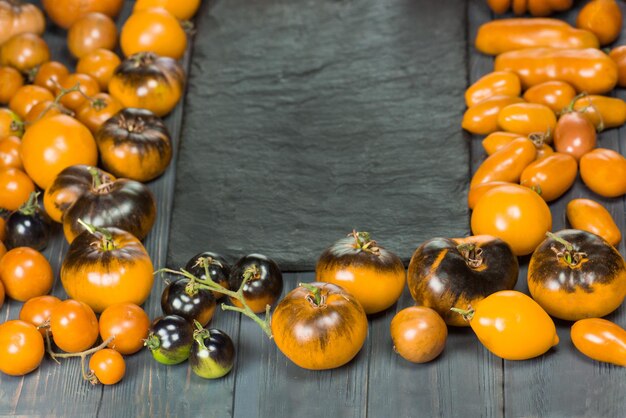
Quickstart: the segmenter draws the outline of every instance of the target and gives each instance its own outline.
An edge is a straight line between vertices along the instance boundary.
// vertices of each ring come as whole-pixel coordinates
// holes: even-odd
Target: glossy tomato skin
[[[73,73],[66,76],[60,80],[61,87],[65,89],[70,89],[77,86],[80,91],[74,91],[65,95],[60,99],[60,103],[67,108],[73,111],[76,111],[88,101],[87,97],[93,97],[100,92],[98,81],[86,74]]]
[[[518,76],[513,72],[492,72],[482,77],[470,86],[465,93],[465,100],[468,107],[475,105],[488,98],[498,95],[517,97],[521,94],[521,84]]]
[[[589,318],[577,321],[571,328],[571,339],[574,345],[581,353],[594,360],[614,364],[619,366],[626,367],[626,331],[616,324],[606,320],[598,318]]]
[[[159,57],[152,53],[138,53],[127,58],[116,69],[109,83],[109,93],[121,102],[125,107],[142,108],[149,110],[161,117],[169,113],[175,106],[182,96],[185,82],[185,74],[183,69],[177,61],[168,57]]]
[[[206,326],[212,318],[216,307],[216,302],[212,292],[205,289],[195,289],[189,286],[190,281],[187,279],[180,279],[169,284],[164,290],[161,297],[161,304],[162,310],[165,315],[177,315],[183,317],[192,324],[194,320],[199,322],[202,326]]]
[[[152,227],[156,217],[156,203],[152,192],[143,184],[132,180],[118,179],[103,187],[93,187],[82,194],[76,200],[65,212],[63,218],[63,229],[66,239],[71,243],[77,235],[85,229],[77,222],[80,218],[85,222],[100,227],[109,226],[119,228],[129,232],[140,240],[144,239]]]
[[[465,320],[449,309],[454,308],[464,309],[469,305],[474,306],[478,301],[497,291],[515,288],[517,281],[519,268],[516,256],[512,253],[511,249],[503,240],[490,236],[475,236],[464,238],[435,238],[425,241],[414,253],[408,267],[408,285],[411,295],[418,305],[431,308],[437,312],[449,326],[468,326]]]
[[[585,318],[605,316],[619,307],[626,296],[626,263],[617,250],[602,238],[589,232],[569,229],[556,232],[555,236],[572,244],[573,250],[567,251],[565,245],[550,237],[546,238],[537,248],[531,258],[528,270],[528,286],[531,295],[551,316],[566,320],[577,320]],[[572,262],[565,261],[571,256]]]
[[[572,200],[567,204],[566,211],[567,218],[572,228],[586,231],[600,236],[615,247],[617,247],[621,241],[622,236],[620,231],[613,218],[607,209],[599,203],[589,199],[578,198]]]
[[[20,72],[15,69],[11,67],[2,67],[0,70],[0,104],[8,104],[10,100],[18,89],[24,85],[24,79]]]
[[[520,137],[520,135],[513,133],[501,131],[497,131],[492,133],[485,137],[482,141],[482,145],[487,155],[491,155],[514,140]]]
[[[123,52],[127,57],[140,52],[152,52],[158,55],[172,58],[177,60],[183,57],[187,44],[187,39],[186,34],[178,20],[164,8],[150,8],[137,11],[129,17],[122,28],[120,36],[120,45]]]
[[[50,60],[50,54],[48,46],[44,40],[38,35],[30,33],[22,33],[12,37],[6,42],[2,46],[0,50],[0,64],[10,66],[24,73],[25,73],[41,64]]]
[[[29,373],[38,368],[43,358],[45,352],[44,347],[44,341],[42,336],[32,324],[19,320],[10,320],[0,325],[0,371],[6,374],[14,376],[21,376]]]
[[[9,106],[21,119],[25,119],[29,113],[38,103],[45,102],[50,102],[54,100],[53,94],[48,90],[46,88],[35,85],[24,85],[16,91],[16,92],[9,102]]]
[[[72,24],[86,14],[93,12],[100,12],[114,19],[119,13],[123,5],[123,0],[43,0],[42,5],[48,16],[54,23],[64,29],[69,29]]]
[[[524,170],[520,178],[520,184],[530,188],[535,188],[543,199],[547,202],[555,200],[565,193],[573,184],[576,179],[578,166],[576,160],[571,155],[557,152],[535,161],[528,165]]]
[[[622,26],[622,15],[621,8],[615,0],[592,0],[585,5],[579,13],[576,22],[577,28],[585,29],[596,35],[599,40],[601,45],[606,45],[611,43],[616,40],[621,32]]]
[[[182,2],[175,0],[137,0],[132,11],[139,11],[151,8],[160,7],[165,9],[179,20],[183,21],[191,19],[193,17],[200,5],[201,0],[189,0]]]
[[[205,334],[196,334],[191,350],[189,358],[191,368],[194,373],[199,376],[208,379],[213,379],[223,377],[231,371],[234,365],[235,355],[235,348],[231,338],[224,332],[218,329],[207,329]]]
[[[18,210],[22,204],[26,202],[31,194],[35,191],[35,186],[26,173],[19,169],[13,168],[2,170],[0,170],[0,208],[12,211]]]
[[[28,247],[18,247],[7,252],[0,260],[0,281],[3,282],[7,296],[17,301],[24,302],[34,297],[45,295],[51,290],[54,278],[51,266],[47,259],[40,252]]]
[[[194,255],[187,263],[185,269],[192,274],[202,280],[208,279],[203,265],[199,264],[199,260],[202,258],[207,260],[208,264],[208,278],[209,278],[223,287],[229,290],[229,279],[231,268],[226,259],[222,255],[208,251]],[[216,300],[223,298],[224,294],[217,292],[212,292]]]
[[[53,94],[57,94],[60,84],[60,80],[69,74],[68,68],[62,63],[55,61],[48,61],[39,66],[35,75],[33,82],[37,86],[45,88]]]
[[[317,304],[313,293],[307,288],[300,286],[288,293],[277,306],[272,316],[271,327],[275,343],[282,353],[298,366],[309,370],[325,370],[339,367],[347,363],[356,356],[364,344],[368,330],[367,317],[360,303],[350,294],[340,287],[329,283],[316,282],[309,284],[320,290],[320,300]]]
[[[55,296],[49,295],[45,295],[28,299],[23,305],[19,314],[19,319],[32,324],[36,327],[44,324],[45,322],[50,320],[51,315],[53,308],[62,301]],[[46,329],[44,328],[40,328],[39,331],[45,337]]]
[[[470,189],[480,184],[497,181],[512,182],[518,182],[521,175],[524,169],[535,160],[537,151],[536,147],[532,141],[525,137],[519,137],[492,154],[484,161],[481,164],[472,177],[470,184]]]
[[[473,210],[477,203],[487,191],[500,186],[514,184],[510,182],[500,181],[493,181],[479,184],[471,188],[468,193],[468,208]]]
[[[46,25],[45,18],[41,10],[35,4],[17,2],[3,1],[0,4],[0,28],[3,28],[0,32],[0,44],[5,43],[8,39],[17,34],[26,33],[43,34]]]
[[[527,136],[534,133],[544,133],[548,134],[554,131],[557,122],[555,114],[549,107],[542,104],[530,103],[516,103],[503,108],[498,115],[498,124],[499,128],[505,131]]]
[[[50,329],[55,344],[62,350],[69,353],[81,352],[90,348],[94,345],[98,337],[98,322],[95,314],[91,308],[83,302],[71,299],[67,299],[54,306],[51,313],[50,322]]]
[[[100,313],[108,307],[117,303],[128,302],[140,305],[146,300],[150,293],[153,282],[153,266],[148,254],[140,241],[128,232],[115,228],[105,228],[110,235],[110,239],[101,232],[90,233],[86,230],[77,236],[71,244],[61,267],[60,277],[64,288],[70,297],[86,303],[95,311]]]
[[[89,368],[97,380],[97,382],[106,385],[112,385],[121,381],[125,374],[126,369],[125,362],[121,354],[117,351],[110,349],[102,349],[93,354],[89,361]]]
[[[18,137],[14,136],[8,136],[0,139],[0,170],[14,168],[22,170],[23,166],[20,153],[21,141]]]
[[[482,101],[466,110],[463,116],[462,123],[462,128],[474,134],[483,135],[487,135],[498,130],[498,115],[503,108],[512,104],[523,102],[523,98],[501,95],[496,95]]]
[[[596,144],[596,130],[592,123],[587,120],[580,112],[568,112],[560,117],[554,132],[554,145],[557,152],[569,154],[578,160],[585,154],[595,148]]]
[[[117,54],[106,49],[98,49],[81,57],[76,66],[76,72],[86,74],[91,76],[98,81],[101,91],[108,91],[108,84],[113,75],[115,70],[121,63],[121,61]]]
[[[157,318],[152,324],[145,344],[151,352],[154,359],[163,364],[168,365],[172,365],[181,363],[189,358],[193,341],[193,328],[191,324],[182,317],[175,315],[171,315],[163,317]]]
[[[144,344],[144,340],[147,338],[150,325],[149,317],[141,307],[133,303],[120,303],[108,306],[99,317],[99,330],[102,340],[104,341],[111,337],[116,337],[108,346],[113,349],[124,355],[134,354],[142,349]]]
[[[406,274],[404,266],[400,258],[393,253],[383,248],[370,238],[369,234],[354,232],[347,237],[339,240],[324,251],[319,257],[316,267],[316,280],[323,282],[332,283],[343,288],[357,299],[367,314],[377,313],[387,309],[399,299],[406,282]]]
[[[111,50],[115,48],[117,41],[117,29],[113,20],[105,14],[94,12],[85,15],[72,24],[67,35],[67,44],[69,49],[73,56],[79,59],[91,52],[101,48]]]
[[[626,194],[626,159],[620,154],[612,150],[603,148],[598,148],[583,155],[580,160],[580,172],[583,182],[594,192],[605,197],[617,197]]]
[[[275,304],[282,292],[283,286],[282,272],[279,267],[272,259],[260,254],[250,254],[239,259],[232,267],[229,278],[229,288],[235,291],[240,288],[246,275],[250,277],[243,288],[243,295],[246,302],[251,309],[256,313],[262,313],[266,311],[266,306]],[[230,298],[232,304],[241,307],[240,302],[235,299]]]
[[[24,125],[22,120],[16,113],[11,110],[7,108],[0,108],[0,137],[15,136],[21,138],[24,132]]]
[[[574,104],[574,110],[580,113],[594,125],[599,132],[605,129],[621,127],[626,121],[626,102],[620,98],[597,95],[587,95],[576,100]]]
[[[50,237],[51,231],[50,223],[46,215],[37,205],[35,209],[23,210],[19,210],[11,214],[6,222],[6,243],[9,248],[24,247],[30,247],[36,250],[41,251],[46,248]]]
[[[144,182],[150,181],[163,173],[171,161],[172,153],[171,138],[166,126],[161,119],[149,110],[133,108],[125,108],[106,121],[99,130],[96,136],[96,140],[104,168],[117,176]]]
[[[77,109],[76,114],[77,119],[83,123],[92,133],[97,139],[97,133],[102,125],[116,114],[123,109],[122,104],[116,99],[105,93],[98,93],[92,97],[93,101],[86,101]]]
[[[618,68],[618,85],[621,87],[626,87],[626,45],[619,45],[612,49],[609,54],[611,58],[616,64]]]
[[[556,80],[554,81],[550,81],[532,86],[524,93],[523,97],[527,102],[541,104],[547,106],[556,113],[560,112],[568,106],[574,99],[576,95],[576,91],[570,84]]]
[[[429,308],[420,306],[413,306],[402,310],[395,315],[391,321],[390,330],[391,336],[394,346],[394,351],[407,360],[416,363],[423,363],[428,362],[439,356],[444,349],[448,334],[446,325],[442,318],[433,310]]]

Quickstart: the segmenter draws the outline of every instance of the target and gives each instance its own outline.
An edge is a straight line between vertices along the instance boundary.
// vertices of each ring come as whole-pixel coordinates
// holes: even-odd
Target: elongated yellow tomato
[[[464,315],[478,338],[488,350],[497,356],[507,360],[525,360],[539,356],[558,344],[559,340],[554,323],[547,313],[533,300],[523,293],[513,290],[503,290],[495,293],[478,302],[475,306],[466,311],[456,311]]]
[[[530,188],[536,188],[541,197],[546,201],[549,202],[558,198],[566,192],[573,184],[576,178],[577,172],[577,163],[574,157],[567,154],[559,153],[554,153],[539,160],[534,161],[525,168],[521,175],[520,184]]]
[[[597,148],[582,156],[580,160],[580,171],[583,182],[594,192],[605,197],[617,197],[626,194],[626,159],[620,154],[612,150],[603,148]]]
[[[621,233],[609,211],[599,203],[590,199],[580,198],[574,199],[568,203],[566,210],[567,218],[572,228],[586,231],[600,236],[615,247],[621,242]]]
[[[549,81],[531,87],[524,93],[523,98],[528,102],[546,105],[556,113],[560,112],[569,105],[574,99],[576,95],[575,89],[567,83],[560,81]]]
[[[474,106],[484,100],[494,96],[500,95],[518,97],[521,93],[521,83],[518,76],[512,72],[504,71],[502,72],[493,72],[486,75],[478,80],[468,88],[465,94],[465,100],[468,107]]]
[[[558,80],[567,82],[579,92],[585,92],[589,94],[601,94],[611,91],[617,83],[618,76],[616,63],[602,51],[593,48],[579,49],[532,48],[503,53],[495,59],[495,71],[514,71],[520,78],[523,88],[528,88],[544,82]]]
[[[611,128],[620,127],[626,122],[626,102],[619,98],[596,95],[587,95],[578,99],[574,104],[574,109],[582,114],[599,130]]]
[[[554,112],[548,107],[542,104],[528,103],[517,103],[504,107],[498,115],[498,125],[502,130],[526,136],[535,133],[549,133],[554,131],[557,121]]]
[[[536,152],[536,148],[532,141],[527,138],[521,137],[514,140],[491,155],[481,164],[473,176],[470,184],[470,188],[482,183],[486,183],[496,181],[512,182],[517,183],[523,171],[531,162],[535,160]]]
[[[489,98],[467,109],[463,117],[462,124],[462,128],[474,134],[486,135],[498,130],[497,120],[499,112],[505,107],[511,104],[523,102],[523,99],[517,97],[498,95]]]
[[[501,131],[497,131],[490,134],[482,140],[482,146],[488,156],[494,153],[517,138],[523,137],[518,134],[507,132]]]
[[[618,325],[607,320],[596,318],[589,318],[577,321],[571,328],[571,338],[574,345],[581,353],[594,360],[614,364],[619,366],[626,367],[626,331]]]
[[[484,24],[479,28],[476,40],[476,47],[479,51],[489,55],[497,55],[505,52],[527,48],[547,47],[556,48],[599,48],[599,41],[594,34],[588,31],[574,28],[562,20],[546,18],[513,18],[493,20]]]

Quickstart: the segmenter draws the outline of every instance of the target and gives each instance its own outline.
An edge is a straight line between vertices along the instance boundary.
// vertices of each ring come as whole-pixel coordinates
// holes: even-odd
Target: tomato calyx
[[[100,241],[93,243],[102,251],[114,251],[117,247],[113,239],[113,235],[108,229],[100,227],[95,226],[82,221],[82,219],[78,219],[78,223],[84,227],[87,231],[95,237],[100,238]]]
[[[95,167],[89,167],[88,171],[92,177],[92,190],[96,193],[101,194],[109,193],[113,182],[109,177],[104,175],[104,173],[99,170]]]
[[[484,260],[482,256],[483,252],[482,248],[477,248],[474,243],[462,243],[457,246],[457,249],[461,254],[465,260],[466,264],[470,267],[474,269],[478,268],[482,265]]]
[[[157,55],[151,52],[141,52],[131,55],[128,59],[133,65],[135,67],[141,67],[150,65],[154,63],[157,59]]]
[[[40,210],[40,208],[37,200],[40,192],[31,192],[28,199],[17,211],[22,214],[27,216],[31,216]]]
[[[354,230],[346,236],[353,237],[355,241],[354,244],[354,248],[358,250],[370,253],[376,255],[380,255],[380,249],[377,245],[376,241],[371,239],[370,233],[366,232],[358,232]]]
[[[308,290],[310,293],[305,296],[305,299],[310,303],[312,307],[317,308],[326,308],[326,295],[321,293],[321,289],[318,287],[308,283],[299,283],[298,285]]]
[[[161,343],[161,342],[158,336],[152,333],[150,333],[146,339],[144,341],[144,346],[148,348],[148,349],[152,351],[156,350],[160,347]]]
[[[471,306],[468,306],[468,309],[464,310],[459,308],[450,308],[450,310],[457,313],[461,315],[465,321],[470,322],[472,319],[474,315],[475,311]]]
[[[204,328],[201,323],[194,319],[194,325],[196,328],[193,333],[193,338],[197,343],[201,349],[206,350],[207,348],[204,342],[205,339],[210,338],[210,334],[209,330]]]
[[[244,280],[247,281],[257,280],[261,278],[261,271],[258,265],[252,265],[245,269],[243,273]]]
[[[553,245],[549,248],[555,253],[557,260],[561,260],[567,264],[571,269],[580,268],[583,263],[587,261],[587,254],[584,252],[576,251],[571,243],[556,235],[550,232],[547,232],[546,235],[550,238],[563,245],[566,249],[560,249]]]

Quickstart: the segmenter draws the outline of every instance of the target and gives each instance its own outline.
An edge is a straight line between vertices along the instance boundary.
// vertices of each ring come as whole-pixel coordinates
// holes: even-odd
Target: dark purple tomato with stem
[[[183,278],[171,283],[164,289],[161,299],[161,307],[165,315],[177,315],[182,317],[192,324],[195,320],[203,326],[207,325],[210,321],[214,313],[216,306],[216,301],[211,291],[197,288],[189,279]]]
[[[168,365],[172,365],[181,363],[188,359],[193,341],[193,326],[183,318],[177,315],[168,315],[168,316],[157,318],[150,327],[148,336],[144,344],[151,352],[154,359],[160,363]]]
[[[5,243],[9,249],[19,247],[31,247],[41,252],[47,245],[50,234],[50,223],[48,217],[40,207],[37,200],[39,192],[32,192],[28,200],[16,211],[11,214],[6,221],[5,227],[6,239]]]
[[[277,263],[265,256],[260,254],[251,254],[241,258],[233,265],[229,279],[229,288],[234,291],[237,291],[245,281],[243,288],[243,293],[244,299],[252,311],[256,313],[261,313],[266,311],[266,307],[270,306],[276,302],[282,292],[283,284],[283,280],[281,271]],[[232,305],[242,307],[240,302],[230,297]]]
[[[211,280],[229,290],[229,277],[231,269],[229,264],[224,257],[214,252],[207,251],[197,254],[191,258],[186,265],[185,270],[201,280],[207,280],[207,269],[208,271],[208,276]],[[215,291],[212,292],[216,300],[223,297],[223,294]]]
[[[235,348],[231,338],[224,332],[218,329],[205,329],[196,322],[196,329],[194,332],[194,338],[189,359],[192,371],[197,375],[203,378],[210,379],[214,379],[222,377],[229,373],[234,366],[235,352]]]

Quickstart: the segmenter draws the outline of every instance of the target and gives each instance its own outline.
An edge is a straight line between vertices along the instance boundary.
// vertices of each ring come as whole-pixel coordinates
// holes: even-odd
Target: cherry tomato
[[[6,221],[5,229],[6,231],[6,243],[9,248],[24,247],[30,247],[41,252],[47,245],[50,234],[50,225],[49,220],[37,202],[37,197],[39,193],[32,192],[27,202],[22,205],[17,211],[12,212]]]
[[[0,139],[0,171],[5,169],[14,168],[22,170],[23,166],[20,153],[21,141],[18,137],[14,136],[8,136]]]
[[[60,85],[60,81],[69,74],[68,68],[62,63],[54,61],[49,61],[39,66],[34,79],[34,84],[47,89],[51,92],[55,94],[58,92]]]
[[[216,303],[213,294],[210,290],[196,288],[190,285],[189,279],[180,279],[169,284],[164,290],[161,297],[161,304],[162,310],[165,315],[177,315],[183,317],[192,324],[194,320],[199,322],[202,326],[206,326],[212,318],[216,307]]]
[[[122,104],[116,99],[105,93],[98,93],[92,97],[92,100],[87,100],[77,109],[76,114],[77,119],[90,129],[91,133],[95,135],[103,124],[123,109]]]
[[[440,355],[444,348],[447,338],[447,326],[441,317],[433,310],[426,307],[414,306],[402,310],[395,315],[391,321],[390,330],[391,336],[394,346],[394,351],[408,361],[416,363],[423,363],[428,362]]]
[[[106,49],[97,49],[82,56],[79,60],[76,66],[76,72],[89,75],[97,80],[101,91],[108,91],[108,84],[112,77],[116,69],[121,63],[121,61],[117,54]]]
[[[596,130],[592,123],[587,120],[580,112],[568,112],[560,117],[554,132],[554,145],[557,152],[569,154],[578,160],[585,154],[592,150],[596,145]]]
[[[32,298],[27,300],[22,307],[19,314],[19,319],[28,323],[30,323],[37,327],[49,321],[53,308],[62,301],[58,298],[50,295],[45,295]],[[46,330],[44,327],[38,329],[43,336],[45,336]]]
[[[576,22],[577,28],[585,29],[595,34],[602,45],[606,45],[615,41],[621,32],[622,26],[622,14],[619,4],[614,0],[592,0],[585,5],[579,13]]]
[[[465,93],[465,100],[468,107],[474,106],[484,100],[497,95],[511,96],[516,97],[521,94],[521,84],[518,76],[512,72],[505,71],[501,72],[492,72],[482,77],[469,87]]]
[[[572,228],[587,231],[602,237],[608,242],[616,247],[621,241],[622,235],[613,218],[606,208],[599,203],[589,199],[580,198],[574,199],[567,204],[566,212],[568,220]]]
[[[0,108],[0,137],[12,136],[16,136],[21,138],[24,132],[24,125],[21,118],[15,113],[9,109],[5,108]]]
[[[246,278],[247,280],[243,288],[243,295],[249,307],[256,313],[261,313],[266,311],[266,306],[274,304],[278,300],[283,288],[283,281],[282,274],[278,265],[272,260],[264,255],[256,254],[250,254],[239,259],[232,267],[229,278],[229,288],[235,290],[239,289]],[[230,298],[233,305],[241,307],[241,303],[237,300]]]
[[[176,315],[171,315],[158,318],[151,325],[145,344],[151,352],[154,359],[163,364],[172,365],[181,363],[189,358],[193,341],[193,335],[194,331],[192,325],[183,318]]]
[[[11,67],[2,67],[0,70],[0,104],[8,104],[10,100],[18,89],[23,86],[24,80],[21,74],[15,69]]]
[[[50,319],[50,330],[52,333],[54,342],[61,350],[71,353],[84,351],[92,347],[96,341],[99,335],[98,322],[95,314],[91,308],[85,303],[72,299],[68,299],[60,303],[53,307]]]
[[[3,282],[7,296],[15,300],[22,302],[26,301],[34,297],[45,295],[51,290],[54,278],[51,266],[47,259],[40,252],[28,247],[18,247],[7,252],[0,260],[0,280]]]
[[[495,181],[518,182],[522,172],[536,157],[536,148],[533,142],[524,137],[519,137],[489,156],[479,167],[474,174],[470,183],[470,189],[481,183],[486,183]]]
[[[183,21],[191,19],[194,15],[199,7],[201,2],[200,0],[188,0],[184,1],[170,0],[136,0],[133,12],[137,12],[143,10],[160,7],[166,10],[179,20]]]
[[[614,364],[619,366],[626,367],[626,331],[618,325],[606,320],[598,318],[589,318],[577,321],[571,328],[571,339],[574,345],[581,353],[594,360]]]
[[[471,216],[471,228],[474,235],[491,235],[502,239],[508,244],[517,256],[531,254],[543,240],[547,231],[552,228],[552,218],[550,210],[545,201],[535,192],[525,187],[512,184],[494,188],[485,193],[475,206]]]
[[[161,8],[152,8],[135,12],[128,19],[122,28],[120,38],[120,44],[124,55],[128,57],[139,52],[152,52],[160,56],[169,57],[176,59],[181,59],[187,47],[187,37],[178,20],[166,10]]]
[[[234,364],[235,352],[235,347],[230,337],[224,332],[218,329],[201,329],[194,331],[194,340],[191,350],[189,360],[192,371],[199,376],[208,379],[214,379],[222,377],[229,373]]]
[[[78,85],[80,92],[76,91],[66,94],[60,99],[60,103],[69,109],[76,111],[91,97],[95,96],[100,91],[98,82],[89,75],[77,73],[73,73],[61,79],[60,84],[62,88],[69,89]]]
[[[528,103],[515,103],[503,108],[498,115],[497,121],[499,128],[505,131],[527,136],[534,133],[549,133],[554,131],[557,121],[554,112],[548,107],[542,104]]]
[[[576,95],[576,91],[572,86],[565,82],[559,81],[548,81],[531,87],[524,93],[523,97],[527,102],[545,105],[551,109],[556,113],[560,112],[568,106],[574,99]]]
[[[27,201],[31,193],[35,191],[35,187],[28,175],[19,169],[11,168],[11,169],[0,170],[0,208],[12,211],[19,209],[19,207]]]
[[[54,96],[47,89],[34,85],[25,85],[17,91],[10,101],[9,108],[15,112],[20,118],[24,119],[33,107],[37,104],[44,101],[54,101]]]
[[[24,119],[27,124],[33,124],[44,118],[51,117],[57,115],[64,114],[69,116],[73,116],[73,112],[60,104],[49,100],[47,100],[36,103],[30,110]]]
[[[185,269],[186,270],[193,275],[202,280],[207,280],[207,275],[203,263],[200,262],[201,257],[208,264],[207,268],[209,278],[226,289],[229,289],[229,285],[228,281],[231,269],[229,264],[223,256],[213,252],[205,251],[207,252],[198,253],[187,262]],[[213,294],[216,300],[217,300],[225,296],[224,294],[214,291]]]
[[[80,58],[100,48],[111,50],[115,48],[117,41],[117,28],[114,21],[107,15],[95,12],[83,16],[73,23],[68,32],[67,37],[67,44],[70,51],[74,57]]]
[[[97,147],[90,131],[81,123],[66,115],[56,115],[41,120],[31,126],[22,139],[22,159],[26,171],[39,187],[45,189],[53,182],[58,173],[67,167],[77,164],[95,165],[97,161]]]
[[[462,124],[462,128],[474,134],[487,135],[498,130],[498,115],[503,108],[511,104],[523,102],[523,98],[499,95],[488,98],[466,110],[463,117]]]
[[[576,178],[578,165],[575,159],[567,154],[555,153],[538,160],[534,161],[525,168],[520,178],[520,184],[527,187],[535,189],[546,202],[552,201],[558,198],[566,192],[573,184]]]
[[[2,45],[0,52],[0,64],[10,66],[24,73],[50,60],[50,54],[47,43],[38,35],[30,33],[24,33],[14,36]]]
[[[99,331],[102,339],[107,340],[110,336],[115,336],[114,340],[108,346],[124,355],[134,354],[143,348],[144,341],[147,337],[150,324],[148,316],[142,308],[135,304],[131,303],[118,303],[110,306],[103,311],[99,320]]]
[[[112,385],[121,381],[125,374],[126,368],[125,362],[121,354],[117,351],[110,349],[102,349],[92,355],[89,362],[89,368],[93,373],[99,383],[106,385]]]
[[[92,12],[98,12],[102,13],[114,19],[119,13],[124,3],[124,0],[43,0],[42,5],[48,16],[54,23],[64,29],[69,29],[73,23],[85,15]]]
[[[617,64],[618,70],[618,85],[621,87],[626,87],[626,45],[621,45],[614,48],[610,51],[609,55],[613,61]]]
[[[580,160],[580,172],[583,182],[594,192],[605,197],[617,197],[626,194],[626,159],[620,154],[610,149],[598,148],[582,156]]]
[[[45,351],[43,338],[34,325],[19,320],[10,320],[0,325],[0,371],[6,374],[14,376],[19,376],[27,374],[38,368],[43,358]]]

